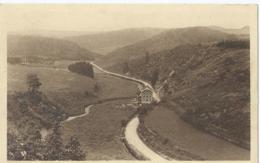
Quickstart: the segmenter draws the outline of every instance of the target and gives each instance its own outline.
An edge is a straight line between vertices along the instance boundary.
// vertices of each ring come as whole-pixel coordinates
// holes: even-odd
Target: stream
[[[65,120],[60,123],[63,123],[68,122],[77,118],[83,117],[89,114],[91,107],[95,106],[93,105],[87,105],[89,106],[85,107],[85,109],[84,113],[76,116],[70,116]],[[46,139],[46,138],[51,131],[50,129],[42,128],[40,131],[40,132],[42,139]]]
[[[83,117],[89,114],[90,110],[90,108],[94,106],[95,105],[90,105],[86,107],[85,108],[85,113],[75,116],[71,116],[67,118],[67,119],[62,122],[63,123],[67,122],[80,117]]]

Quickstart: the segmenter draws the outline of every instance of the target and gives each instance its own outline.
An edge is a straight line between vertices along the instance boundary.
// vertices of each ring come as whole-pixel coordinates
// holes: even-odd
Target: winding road
[[[139,118],[136,116],[127,124],[125,132],[125,137],[128,143],[133,149],[133,150],[137,151],[147,158],[152,161],[167,161],[167,159],[165,159],[161,156],[155,152],[145,145],[143,141],[140,138],[137,132],[137,128],[138,128],[140,121],[139,123]]]
[[[133,150],[138,151],[136,152],[140,153],[146,158],[152,161],[166,161],[168,160],[164,158],[152,150],[147,146],[144,143],[140,138],[137,132],[137,129],[140,123],[139,119],[137,116],[128,122],[128,123],[125,130],[125,136],[126,140]],[[160,102],[160,98],[159,95],[158,95],[150,84],[142,80],[133,78],[134,77],[130,77],[115,73],[105,70],[92,62],[90,62],[91,65],[100,71],[107,74],[124,79],[136,82],[145,86],[149,88],[153,93],[153,97],[155,101],[156,102]]]
[[[89,62],[91,65],[97,69],[102,72],[110,75],[113,76],[128,80],[139,83],[140,84],[145,85],[143,86],[150,88],[148,89],[152,90],[153,94],[153,99],[154,97],[155,102],[160,102],[160,98],[159,96],[154,89],[149,83],[142,80],[131,77],[125,76],[121,74],[116,73],[105,70],[99,66],[92,62]]]

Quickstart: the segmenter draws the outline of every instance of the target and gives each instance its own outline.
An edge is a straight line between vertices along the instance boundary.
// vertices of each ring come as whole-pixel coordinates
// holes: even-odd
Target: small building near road
[[[146,88],[140,90],[140,93],[138,95],[137,100],[139,104],[149,104],[153,102],[153,95],[152,97],[153,93],[151,89],[150,91],[150,89],[146,87]]]

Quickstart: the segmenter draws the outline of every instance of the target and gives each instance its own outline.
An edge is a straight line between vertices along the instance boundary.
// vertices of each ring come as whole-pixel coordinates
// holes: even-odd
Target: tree
[[[165,93],[169,94],[168,95],[172,94],[172,92],[170,88],[168,83],[166,83],[163,88]]]
[[[65,159],[68,160],[84,160],[86,156],[84,152],[83,151],[80,146],[80,142],[78,141],[77,137],[73,136],[65,147]]]
[[[22,144],[21,146],[20,140],[17,136],[13,134],[8,132],[7,135],[7,156],[8,160],[23,160],[24,158],[22,151],[23,151]]]
[[[38,140],[41,140],[40,128],[37,123],[38,122],[31,121],[26,124],[28,127],[26,130],[26,134],[27,132],[28,134],[26,137],[26,139],[30,141],[35,142]]]
[[[149,63],[150,59],[150,55],[148,51],[146,51],[145,56],[145,64]]]
[[[37,93],[38,91],[39,93],[39,89],[42,84],[41,83],[37,75],[35,74],[30,74],[26,76],[28,77],[27,78],[28,92],[29,92],[33,94]]]
[[[129,72],[129,66],[127,61],[126,60],[123,64],[123,73],[125,73]]]
[[[26,152],[26,154],[24,160],[43,160],[44,158],[44,146],[40,139],[38,139],[34,141],[29,141],[24,144],[24,149]]]
[[[90,63],[82,62],[77,62],[77,63],[69,65],[68,69],[73,72],[81,74],[89,77],[94,78],[94,72],[93,67]]]
[[[94,87],[94,91],[97,92],[98,92],[100,88],[99,87],[98,83],[95,83]]]
[[[159,77],[159,73],[158,69],[157,69],[153,71],[150,82],[152,83],[150,84],[154,87]]]
[[[143,122],[144,124],[144,117],[147,116],[148,112],[148,111],[152,109],[151,106],[147,105],[143,105],[140,107],[138,107],[138,113],[141,125]]]
[[[167,92],[169,90],[169,86],[167,82],[163,87],[165,92]]]
[[[54,125],[53,132],[48,136],[47,141],[47,146],[45,155],[45,159],[48,160],[62,160],[64,159],[63,155],[64,151],[64,147],[62,141],[60,127],[61,127],[59,123],[57,121]]]
[[[20,103],[19,101],[19,105],[21,113],[26,114],[26,113],[28,110],[28,105],[25,101],[21,101]]]

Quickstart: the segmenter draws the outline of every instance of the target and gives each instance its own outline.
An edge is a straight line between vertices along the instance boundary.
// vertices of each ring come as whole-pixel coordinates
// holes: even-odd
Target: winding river
[[[62,122],[64,123],[70,121],[77,118],[83,117],[89,114],[91,107],[93,107],[93,105],[88,105],[90,106],[85,107],[85,113],[81,114],[82,115],[72,116],[68,117],[65,121]]]

